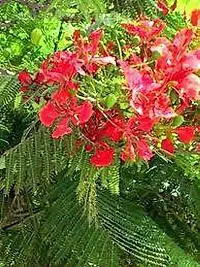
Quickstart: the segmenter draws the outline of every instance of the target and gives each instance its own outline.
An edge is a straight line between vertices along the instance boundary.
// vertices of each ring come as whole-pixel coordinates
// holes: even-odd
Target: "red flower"
[[[175,148],[173,143],[171,139],[167,138],[168,139],[164,139],[161,144],[162,149],[170,153],[170,154],[174,154],[175,152]]]
[[[29,73],[25,70],[21,72],[20,72],[18,76],[18,79],[20,83],[24,86],[30,85],[32,83],[32,79]]]
[[[95,153],[91,158],[90,160],[91,164],[97,167],[103,167],[111,165],[112,161],[113,161],[114,153],[114,149],[108,146],[107,148],[101,148],[97,149]]]
[[[120,62],[120,66],[121,65],[131,93],[130,99],[130,103],[134,110],[144,117],[148,117],[153,120],[160,118],[173,118],[176,114],[171,106],[171,102],[169,97],[165,91],[165,86],[161,86],[158,82],[155,82],[150,73],[131,68],[127,62]]]
[[[193,139],[194,141],[195,133],[195,127],[193,126],[184,126],[180,127],[176,129],[175,130],[175,134],[176,132],[178,136],[180,141],[187,144],[188,143],[190,143]]]
[[[63,87],[52,94],[52,102],[48,102],[41,110],[39,114],[40,119],[42,123],[48,127],[50,127],[57,118],[59,119],[57,126],[52,135],[53,138],[57,138],[62,136],[66,134],[70,134],[72,131],[68,124],[70,121],[77,126],[86,122],[89,120],[93,113],[92,104],[88,101],[83,102],[81,105],[77,105],[77,100],[75,96],[71,96],[69,92]]]
[[[57,119],[60,114],[55,108],[53,104],[50,102],[49,102],[40,110],[39,115],[40,121],[46,126],[48,127],[52,125],[53,122]]]
[[[136,145],[137,147],[138,156],[142,159],[146,161],[148,161],[154,156],[152,151],[149,146],[149,145],[145,139],[140,139],[142,140],[137,141]]]
[[[155,37],[161,33],[165,26],[164,22],[163,21],[159,19],[156,19],[152,21],[144,20],[139,21],[137,25],[134,25],[129,23],[125,24],[127,23],[122,24],[122,25],[126,30],[129,34],[134,36],[136,35],[140,36],[143,40],[148,41]]]
[[[70,81],[78,72],[82,75],[86,75],[82,68],[83,64],[78,58],[76,53],[74,53],[67,51],[59,51],[55,53],[53,57],[49,58],[45,61],[42,64],[40,68],[39,73],[36,77],[36,79],[37,83],[56,84],[63,84]]]
[[[195,26],[200,27],[200,9],[196,9],[192,11],[191,18],[191,22],[193,26]]]
[[[121,157],[124,161],[129,160],[134,161],[138,159],[148,161],[154,156],[151,145],[156,147],[163,133],[169,134],[176,133],[177,139],[187,144],[193,141],[197,137],[194,143],[198,143],[199,115],[195,113],[197,108],[196,101],[200,101],[200,79],[198,72],[200,65],[200,50],[188,51],[193,34],[191,29],[183,29],[177,33],[173,41],[159,36],[165,25],[161,20],[157,19],[150,21],[144,18],[137,22],[123,25],[127,32],[134,37],[131,44],[129,37],[124,45],[129,50],[122,51],[122,56],[127,61],[119,60],[114,72],[111,70],[100,72],[100,68],[110,64],[116,65],[115,51],[111,51],[113,56],[109,56],[109,48],[100,43],[103,32],[100,28],[92,32],[87,39],[81,36],[80,31],[75,31],[73,36],[74,44],[73,51],[59,51],[44,61],[41,67],[33,80],[26,70],[19,74],[19,80],[22,85],[21,92],[29,91],[29,86],[34,89],[36,94],[31,99],[36,100],[43,98],[47,101],[45,105],[38,114],[42,124],[52,128],[52,138],[58,138],[71,134],[74,128],[74,133],[77,137],[76,144],[76,152],[82,145],[87,152],[95,153],[91,156],[90,163],[97,167],[109,166],[113,161],[115,150],[121,152]],[[116,91],[120,90],[119,100],[129,102],[124,105],[117,105],[104,110],[100,106],[103,102],[105,92],[99,90],[101,82],[107,83],[109,91],[109,77],[116,80]],[[180,113],[186,121],[192,120],[193,125],[175,128],[175,122],[170,119]],[[175,146],[170,138],[167,138],[161,142],[161,147],[166,153],[175,154]],[[88,100],[93,94],[90,90],[90,79],[94,80],[97,93],[98,100],[94,109],[92,103]],[[167,0],[157,0],[159,8],[166,14],[168,13]],[[199,13],[195,11],[191,18],[192,24],[198,24],[197,17]],[[126,81],[118,75],[121,68]],[[176,146],[181,145],[178,141]],[[30,98],[29,93],[26,97]],[[135,50],[136,46],[140,48]]]

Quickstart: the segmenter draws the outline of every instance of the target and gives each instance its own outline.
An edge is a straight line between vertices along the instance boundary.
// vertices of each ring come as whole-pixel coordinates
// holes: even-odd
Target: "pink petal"
[[[92,61],[93,62],[100,65],[105,65],[109,64],[116,65],[116,62],[114,57],[108,56],[106,57],[101,57],[93,58]]]
[[[185,52],[189,45],[192,40],[193,35],[193,31],[189,29],[185,28],[187,29],[181,29],[176,35],[173,41],[174,49],[174,54],[175,56],[179,55],[179,56]]]
[[[192,74],[187,75],[178,86],[180,89],[180,93],[182,96],[184,98],[192,100],[200,100],[200,78],[196,75],[192,73]]]
[[[140,158],[146,161],[149,161],[154,155],[152,151],[149,146],[149,145],[145,139],[140,139],[142,140],[137,141],[136,146],[137,144],[137,149],[138,155]]]
[[[184,70],[197,71],[200,69],[200,50],[195,50],[197,51],[193,51],[189,53],[181,60],[182,66]]]

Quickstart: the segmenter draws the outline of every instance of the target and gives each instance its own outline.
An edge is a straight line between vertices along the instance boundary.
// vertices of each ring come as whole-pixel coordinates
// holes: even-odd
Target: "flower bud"
[[[117,98],[114,94],[110,94],[106,97],[105,102],[105,104],[107,108],[112,108],[115,104],[117,102]]]
[[[33,44],[38,45],[43,35],[41,29],[37,28],[36,28],[31,32],[31,41]]]

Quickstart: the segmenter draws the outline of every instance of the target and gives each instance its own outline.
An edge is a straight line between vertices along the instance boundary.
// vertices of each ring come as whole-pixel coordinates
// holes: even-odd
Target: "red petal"
[[[122,151],[121,155],[121,159],[124,161],[127,161],[129,158],[131,161],[135,161],[136,157],[135,150],[131,142],[127,142],[126,146]]]
[[[50,101],[49,103],[48,103],[40,110],[39,115],[40,120],[44,125],[48,127],[52,125],[52,124],[59,115],[59,114],[56,110],[54,106]]]
[[[159,9],[162,11],[164,15],[167,15],[169,11],[169,10],[166,5],[166,4],[161,1],[158,1],[158,5],[157,3]]]
[[[58,138],[64,136],[62,135],[67,135],[71,133],[72,131],[72,130],[68,125],[69,120],[68,118],[64,118],[62,119],[61,119],[57,126],[57,127],[52,134],[53,139],[54,138]]]
[[[99,42],[102,36],[103,32],[100,28],[99,30],[96,30],[91,33],[89,37],[90,39],[91,51],[92,55],[95,55],[97,53]]]
[[[173,11],[176,9],[177,5],[177,0],[175,0],[173,4],[172,4],[170,8],[172,12]]]
[[[200,9],[196,9],[192,11],[191,18],[191,22],[193,26],[195,26],[200,27]]]
[[[149,145],[145,139],[142,139],[140,140],[136,143],[137,147],[137,151],[140,158],[144,160],[148,161],[153,157],[153,153],[149,146]]]
[[[44,82],[45,78],[43,73],[38,72],[35,77],[34,82],[36,84],[42,84]]]
[[[114,155],[114,149],[110,147],[106,148],[108,149],[100,149],[96,150],[95,154],[91,157],[90,161],[92,165],[94,165],[98,167],[103,167],[108,166],[112,163]]]
[[[175,148],[173,143],[171,139],[167,138],[168,139],[163,140],[161,144],[162,149],[172,154],[176,153],[175,152]]]
[[[81,35],[79,30],[75,30],[73,34],[73,39],[75,43],[75,44],[80,45],[81,42],[82,44],[82,40]]]
[[[21,84],[27,86],[25,85],[30,85],[32,83],[32,79],[29,73],[25,70],[21,72],[20,72],[18,76],[18,79]]]
[[[188,143],[190,143],[193,139],[194,141],[195,133],[195,127],[193,126],[183,126],[178,128],[174,131],[176,132],[178,136],[180,141],[187,144]]]
[[[165,26],[164,22],[163,21],[159,19],[156,19],[152,21],[145,20],[141,20],[137,25],[129,24],[130,23],[124,24],[126,23],[122,24],[122,25],[130,35],[134,35],[132,36],[138,35],[142,38],[146,40],[149,40],[158,35],[161,33]]]
[[[88,152],[92,151],[93,147],[91,144],[87,144],[85,147],[86,152]]]
[[[183,54],[192,40],[193,35],[193,31],[189,29],[181,29],[176,35],[173,42],[174,48],[174,52],[175,56]]]
[[[114,123],[108,122],[107,122],[104,129],[100,130],[99,134],[99,138],[100,137],[108,138],[114,142],[119,142],[122,137],[123,133],[124,123],[122,120],[118,119],[112,119],[112,122]]]
[[[55,100],[58,105],[61,105],[66,103],[69,97],[69,92],[64,88],[60,88],[62,89],[58,90],[52,94],[52,98]]]
[[[81,105],[76,108],[76,115],[78,115],[80,125],[81,124],[87,122],[89,120],[93,113],[93,109],[91,108],[93,108],[92,104],[88,101],[86,101]]]
[[[178,114],[182,114],[184,112],[188,105],[183,101],[177,108],[176,113]]]
[[[148,118],[150,117],[141,116],[141,118],[139,115],[138,119],[138,123],[139,123],[138,129],[143,131],[147,132],[151,131],[156,121],[152,119]]]

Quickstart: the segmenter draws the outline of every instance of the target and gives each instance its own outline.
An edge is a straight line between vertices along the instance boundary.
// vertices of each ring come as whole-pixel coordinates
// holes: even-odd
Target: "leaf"
[[[40,30],[42,29],[36,28],[31,32],[31,42],[36,45],[38,45],[43,35],[42,31]]]
[[[15,110],[19,109],[20,105],[22,102],[22,94],[19,92],[16,96],[14,102],[14,109],[17,109]]]
[[[5,156],[1,156],[0,159],[0,170],[3,169],[7,168],[6,167],[5,160]]]
[[[106,97],[105,102],[106,107],[110,109],[111,108],[115,105],[117,101],[117,97],[113,94],[110,94]]]
[[[181,116],[177,116],[173,119],[172,126],[178,127],[181,126],[184,121],[184,117],[180,115]]]

